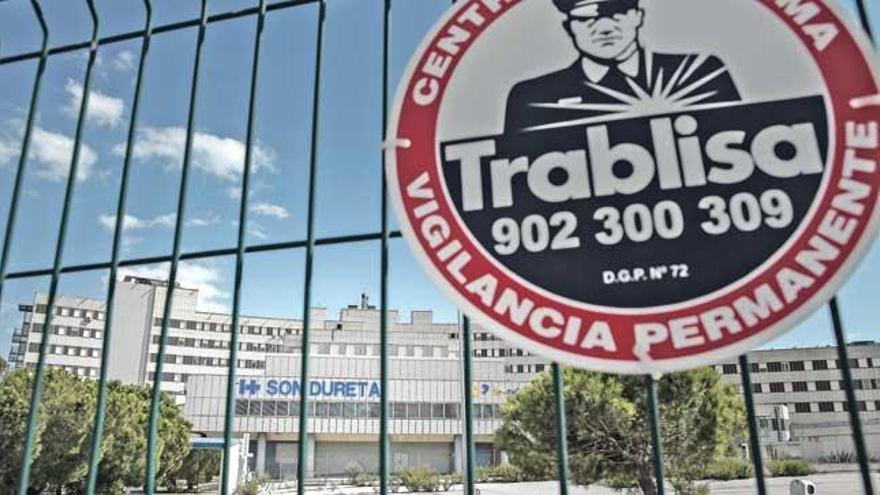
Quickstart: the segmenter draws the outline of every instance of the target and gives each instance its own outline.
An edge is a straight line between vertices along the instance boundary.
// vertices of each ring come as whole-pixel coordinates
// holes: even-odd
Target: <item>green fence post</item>
[[[381,231],[382,235],[380,249],[380,391],[379,474],[380,494],[387,494],[390,469],[390,438],[388,424],[389,403],[388,396],[389,385],[388,366],[388,349],[389,345],[388,330],[388,295],[389,247],[388,188],[385,176],[385,154],[383,149],[380,160],[381,188]],[[382,128],[381,138],[386,138],[388,123],[390,36],[390,22],[391,0],[384,0],[383,11],[382,70],[381,110]]]
[[[839,366],[844,383],[852,434],[861,474],[865,495],[874,495],[870,469],[870,459],[866,448],[861,420],[859,415],[858,404],[853,386],[852,378],[843,326],[836,296],[829,303],[830,310],[838,355]]]
[[[660,427],[660,420],[657,389],[657,382],[650,374],[645,377],[648,399],[649,426],[651,435],[652,447],[652,456],[654,472],[657,488],[657,495],[665,495],[665,487],[664,483],[665,477],[664,471],[662,441]]]
[[[2,301],[4,283],[7,276],[7,266],[12,244],[20,194],[32,137],[37,107],[47,60],[49,33],[42,10],[38,0],[31,0],[32,9],[38,21],[42,35],[41,48],[39,54],[38,66],[33,84],[27,119],[25,125],[24,134],[13,185],[10,205],[7,216],[2,252],[0,256],[0,301]]]
[[[226,397],[224,425],[224,447],[222,460],[220,493],[224,495],[230,492],[229,479],[230,460],[229,455],[233,435],[235,415],[235,385],[240,329],[240,309],[248,214],[248,201],[250,189],[250,177],[252,172],[254,131],[260,53],[266,10],[266,0],[260,0],[255,33],[249,95],[244,166],[242,180],[242,188],[240,201],[233,295],[232,317],[226,389]]]
[[[566,418],[564,390],[564,380],[561,366],[557,363],[553,363],[552,368],[556,413],[557,445],[557,470],[558,474],[560,495],[567,495],[569,491],[568,483],[569,477],[569,466]]]
[[[305,258],[303,312],[303,325],[301,363],[300,390],[304,392],[300,394],[299,429],[299,452],[297,470],[297,495],[304,495],[307,475],[308,451],[308,392],[309,363],[310,355],[310,324],[311,288],[315,242],[314,235],[317,170],[317,147],[319,139],[320,93],[325,12],[326,7],[324,0],[319,1],[315,73],[312,99],[312,117],[309,168],[307,227],[307,236]]]
[[[192,75],[185,145],[177,209],[170,268],[164,303],[162,323],[153,382],[147,441],[145,484],[145,492],[150,495],[155,492],[157,464],[156,454],[158,437],[158,426],[162,396],[161,387],[165,353],[167,344],[174,290],[176,283],[179,264],[181,258],[180,249],[187,199],[188,184],[194,136],[194,129],[201,57],[207,23],[207,0],[201,0],[201,11],[196,44],[196,49]]]
[[[473,375],[472,371],[473,363],[472,336],[470,319],[464,316],[461,332],[463,367],[462,381],[464,400],[464,412],[465,420],[463,424],[464,434],[464,449],[466,456],[465,485],[465,495],[475,495],[475,455],[473,409],[473,395],[472,391],[473,381]]]
[[[750,366],[748,359],[746,355],[739,356],[739,363],[741,370],[741,377],[748,421],[751,458],[754,469],[758,495],[766,495],[766,486],[758,426],[753,395]]]
[[[144,0],[145,16],[144,36],[141,49],[132,104],[132,108],[127,138],[117,205],[111,256],[111,264],[108,283],[100,374],[98,385],[97,401],[87,479],[87,494],[95,493],[98,474],[98,469],[102,454],[101,448],[106,412],[108,369],[107,365],[110,355],[110,346],[112,334],[113,309],[119,264],[119,258],[122,241],[127,196],[137,121],[139,111],[145,61],[149,50],[151,33],[152,9],[150,0]]]
[[[71,206],[75,191],[82,145],[82,137],[86,119],[93,68],[97,57],[99,20],[92,0],[86,0],[92,22],[92,35],[83,87],[83,93],[78,115],[74,139],[73,152],[65,190],[58,235],[56,240],[55,253],[47,300],[46,320],[41,341],[38,361],[35,372],[31,400],[31,405],[27,419],[22,461],[18,486],[19,495],[24,495],[28,493],[33,450],[37,434],[37,424],[44,383],[46,363],[52,329],[54,306],[60,277]]]

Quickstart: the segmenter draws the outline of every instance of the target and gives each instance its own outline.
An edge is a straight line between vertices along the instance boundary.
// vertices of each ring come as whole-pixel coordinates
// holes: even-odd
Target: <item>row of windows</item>
[[[224,367],[228,366],[228,358],[184,355],[165,354],[163,362],[167,364],[176,364],[219,367]],[[250,369],[265,369],[265,361],[245,359],[239,359],[237,363],[239,368]],[[158,359],[158,354],[151,352],[150,359],[150,363],[155,363]]]
[[[58,316],[66,316],[82,318],[87,318],[95,320],[104,320],[106,315],[104,311],[88,310],[70,307],[56,306],[54,308],[54,314]],[[43,304],[36,304],[34,307],[34,312],[44,314],[47,312],[47,305]]]
[[[51,354],[73,356],[98,358],[100,355],[100,350],[96,348],[92,348],[72,346],[50,345],[48,352]],[[37,353],[40,351],[40,343],[30,343],[28,346],[28,352]]]
[[[530,374],[535,373],[540,373],[544,371],[546,367],[546,364],[524,365],[505,365],[504,369],[505,373],[510,374],[519,374],[526,373]]]
[[[334,355],[379,356],[379,346],[366,344],[324,343],[318,343],[315,348],[317,354],[330,355],[332,350]],[[446,357],[449,348],[442,346],[389,345],[389,356],[424,357]],[[168,336],[167,346],[215,349],[229,349],[229,340],[205,339],[200,339],[189,337]],[[283,346],[264,343],[242,342],[239,346],[239,350],[257,352],[281,353],[283,352],[294,353],[296,349]],[[152,340],[153,344],[159,344],[160,335],[153,335]],[[421,349],[421,353],[417,354],[417,349]],[[336,346],[335,350],[330,346]]]
[[[788,362],[767,362],[765,368],[761,368],[761,363],[750,363],[750,369],[751,373],[772,372],[806,371],[805,361],[790,361]],[[829,360],[811,360],[812,370],[829,370]],[[722,374],[735,374],[739,373],[739,367],[735,364],[724,364],[722,367]],[[853,369],[857,369],[862,367],[861,362],[858,358],[849,359],[849,367]],[[866,358],[864,367],[869,368],[875,368],[875,363],[873,358]],[[835,369],[840,369],[841,361],[837,359],[832,361],[835,363]]]
[[[169,336],[167,339],[167,346],[215,349],[229,349],[229,341],[224,340],[208,339],[185,338],[183,337]],[[279,353],[283,351],[283,346],[261,343],[244,342],[239,344],[239,350],[259,352],[272,352]],[[160,335],[153,335],[152,340],[153,344],[160,344]]]
[[[375,402],[337,402],[315,401],[308,404],[309,416],[313,418],[375,419],[380,418],[380,404]],[[459,419],[461,415],[461,406],[457,403],[415,403],[393,402],[388,405],[391,419]],[[280,417],[299,416],[299,401],[255,400],[238,399],[236,403],[236,416]],[[500,406],[496,404],[473,404],[474,419],[500,419]]]
[[[96,378],[98,375],[98,368],[92,367],[85,367],[69,366],[53,364],[47,364],[46,366],[50,369],[58,369],[82,377],[89,377]],[[36,363],[29,362],[25,365],[29,368],[36,368]]]
[[[520,357],[529,356],[529,353],[521,349],[491,348],[493,349],[478,349],[474,350],[474,357]]]
[[[169,320],[169,327],[172,328],[201,331],[230,332],[232,326],[227,324],[213,323],[174,319]],[[268,327],[248,325],[240,325],[240,333],[244,334],[273,336],[292,335],[300,335],[300,330],[296,329],[276,327]],[[154,326],[158,327],[162,327],[162,318],[156,317],[154,320]]]
[[[103,335],[103,331],[94,329],[86,328],[57,325],[52,325],[53,330],[52,334],[59,335],[86,338],[101,339]],[[44,328],[43,324],[36,323],[31,326],[31,330],[35,333],[43,333]]]
[[[828,401],[817,403],[817,407],[813,408],[813,403],[804,402],[796,403],[794,405],[795,412],[800,413],[823,412],[835,412],[835,403]],[[857,401],[857,409],[860,411],[867,411],[867,401]],[[849,411],[848,402],[841,402],[841,411]],[[880,401],[875,401],[875,410],[880,410]]]
[[[752,391],[755,393],[782,393],[786,392],[785,382],[773,382],[768,384],[760,383],[756,383],[752,384]],[[880,388],[880,380],[874,379],[855,379],[851,382],[854,390],[875,390]],[[791,382],[791,388],[788,392],[810,392],[808,382]],[[824,380],[814,382],[815,387],[814,391],[831,391],[831,381]],[[845,389],[845,381],[839,380],[838,386],[840,390]]]

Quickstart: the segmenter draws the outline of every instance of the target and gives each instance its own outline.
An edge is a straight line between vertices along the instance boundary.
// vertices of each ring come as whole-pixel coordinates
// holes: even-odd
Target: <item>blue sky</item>
[[[381,0],[328,0],[318,156],[316,233],[319,237],[374,232],[380,228]],[[259,86],[256,167],[250,199],[249,244],[304,239],[312,89],[316,40],[316,6],[309,5],[272,12],[267,18]],[[248,92],[255,17],[246,17],[209,26],[205,47],[196,121],[197,129],[183,243],[184,251],[235,246]],[[125,258],[161,255],[170,252],[196,30],[190,29],[154,36],[147,68],[140,120],[139,147],[133,172],[123,253]],[[95,73],[81,174],[74,201],[65,257],[65,264],[100,262],[109,259],[114,211],[121,169],[120,145],[125,141],[140,42],[136,41],[103,46]],[[50,57],[39,107],[33,154],[25,181],[9,271],[50,268],[86,59],[84,51]],[[334,312],[367,293],[377,302],[379,290],[379,246],[377,242],[317,248],[312,302]],[[302,311],[303,252],[299,250],[247,256],[242,311],[248,314],[299,317]],[[6,222],[21,124],[24,119],[36,62],[0,65],[0,227]],[[440,320],[455,321],[455,309],[438,294],[411,257],[401,239],[391,242],[391,305],[403,311],[432,308]],[[880,247],[875,247],[841,293],[843,313],[851,339],[877,339],[880,316],[876,280],[880,279]],[[392,90],[417,43],[450,2],[446,0],[394,0],[392,13]],[[231,306],[232,257],[182,264],[182,282],[202,289],[202,308],[222,310]],[[40,35],[26,0],[0,1],[0,56],[37,49]],[[91,28],[85,1],[43,0],[54,46],[87,39]],[[7,356],[11,332],[20,318],[16,304],[30,302],[35,291],[46,290],[47,278],[7,281],[0,311],[0,355]],[[141,28],[141,0],[97,0],[104,36]],[[824,309],[771,345],[798,346],[832,343],[829,317]],[[66,294],[105,297],[107,272],[100,271],[62,277],[61,291]],[[154,0],[156,25],[198,17],[198,0]],[[257,0],[211,0],[211,13],[255,5]],[[150,266],[133,269],[143,275],[160,276],[168,267]],[[880,25],[880,5],[869,1],[875,25]]]

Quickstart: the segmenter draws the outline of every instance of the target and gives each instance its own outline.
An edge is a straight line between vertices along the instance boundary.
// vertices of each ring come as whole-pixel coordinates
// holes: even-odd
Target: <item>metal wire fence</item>
[[[49,276],[49,285],[45,327],[51,327],[61,275],[109,269],[106,305],[107,311],[87,482],[88,493],[95,493],[107,407],[108,361],[114,331],[112,310],[119,268],[169,262],[168,286],[174,288],[182,261],[235,256],[231,342],[229,350],[223,441],[229,446],[233,441],[235,412],[234,399],[242,285],[246,254],[290,250],[304,250],[302,357],[299,388],[305,391],[309,379],[310,315],[315,247],[380,241],[380,429],[378,450],[380,491],[388,494],[391,467],[388,388],[389,334],[388,305],[389,241],[401,235],[390,228],[382,152],[382,169],[375,171],[382,176],[381,229],[373,233],[317,238],[315,224],[320,112],[326,9],[325,0],[284,0],[269,4],[263,0],[255,7],[208,15],[207,0],[201,0],[200,17],[154,27],[151,0],[143,0],[144,28],[101,38],[100,19],[93,0],[84,0],[91,17],[91,37],[88,41],[50,47],[51,34],[39,0],[29,0],[42,36],[40,50],[0,57],[0,66],[36,60],[37,64],[11,196],[0,261],[0,300],[6,280]],[[261,45],[266,17],[273,12],[317,5],[317,30],[308,167],[306,238],[294,241],[262,244],[247,244],[248,203],[254,159],[254,132]],[[181,245],[192,160],[195,114],[199,96],[202,53],[205,35],[212,25],[239,18],[251,18],[256,25],[248,98],[244,170],[242,179],[236,245],[226,248],[183,253]],[[171,252],[164,256],[121,259],[123,229],[147,58],[153,36],[188,29],[198,30],[189,96],[185,145]],[[81,160],[83,131],[95,63],[102,46],[133,40],[141,42],[118,197],[110,261],[66,266],[63,261],[71,207]],[[72,159],[67,177],[52,266],[43,269],[7,272],[22,190],[48,57],[87,49],[88,53],[82,99],[79,105]],[[873,495],[868,459],[839,309],[835,298],[829,306],[856,453],[865,494]],[[465,492],[473,495],[475,488],[474,407],[470,384],[473,378],[471,324],[465,317],[462,325],[464,410]],[[35,370],[17,493],[27,495],[51,333],[44,333]],[[758,494],[767,494],[748,357],[741,356],[739,361],[750,435],[750,449]],[[552,365],[558,438],[557,470],[560,494],[569,493],[569,466],[562,370],[558,364]],[[656,377],[646,376],[645,381],[655,480],[665,479]],[[390,77],[392,0],[382,0],[382,69],[381,112],[383,136],[387,127]],[[145,491],[149,494],[156,492],[157,448],[161,379],[154,380],[149,420]],[[304,494],[307,475],[309,394],[303,394],[299,403],[299,433],[298,493]],[[154,376],[162,377],[174,291],[167,289]],[[861,25],[872,38],[865,0],[856,0]],[[225,494],[230,482],[229,463],[223,463],[221,490]],[[657,483],[658,494],[666,492],[663,482]]]

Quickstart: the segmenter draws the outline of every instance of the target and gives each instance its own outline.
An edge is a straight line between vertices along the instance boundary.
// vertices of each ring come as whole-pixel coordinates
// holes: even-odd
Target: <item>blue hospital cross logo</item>
[[[241,379],[238,384],[238,395],[245,395],[245,391],[249,395],[256,395],[259,391],[261,387],[258,381],[254,379],[247,380]]]

